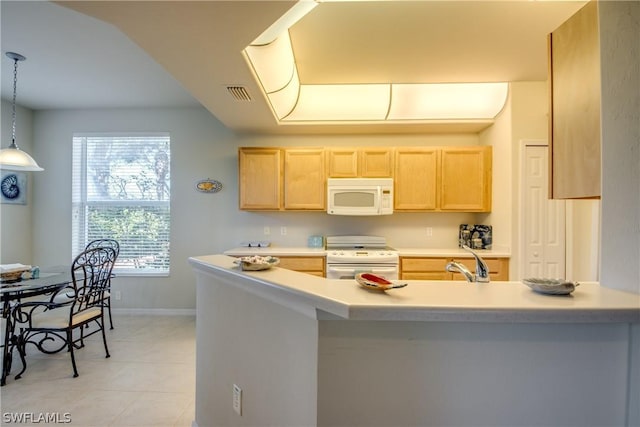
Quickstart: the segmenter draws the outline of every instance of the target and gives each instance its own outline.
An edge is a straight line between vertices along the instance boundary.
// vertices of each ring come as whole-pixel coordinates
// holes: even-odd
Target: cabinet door
[[[400,279],[409,280],[451,280],[451,273],[447,272],[445,268],[448,261],[448,258],[415,257],[402,257],[400,261]]]
[[[393,170],[392,158],[393,151],[388,148],[376,148],[378,147],[364,148],[332,148],[327,150],[328,156],[328,176],[332,178],[342,178],[365,177],[371,178],[384,177],[391,177]]]
[[[446,264],[450,261],[456,261],[464,265],[473,273],[475,273],[475,258],[464,258],[454,259],[442,257],[401,257],[400,262],[400,278],[407,280],[449,280],[464,281],[466,280],[462,274],[458,273],[450,273],[445,270]],[[486,258],[482,258],[489,267],[490,281],[509,281],[509,258]]]
[[[249,210],[278,210],[281,206],[281,189],[282,161],[281,150],[276,148],[239,148],[239,175],[240,209]]]
[[[358,150],[355,148],[332,148],[327,150],[328,156],[328,176],[332,178],[352,178],[358,176]]]
[[[438,149],[434,148],[398,148],[395,153],[394,170],[394,209],[398,211],[414,211],[435,210],[437,205]]]
[[[325,164],[325,158],[324,149],[320,148],[302,148],[298,149],[285,149],[284,174],[284,208],[294,210],[324,210],[326,205]]]
[[[487,212],[491,210],[492,151],[492,147],[488,146],[476,147],[451,147],[442,149],[441,166],[440,209],[444,211]]]
[[[559,199],[580,198],[599,198],[601,194],[600,181],[601,170],[600,91],[601,87],[598,24],[598,6],[596,0],[588,3],[549,36],[549,62],[551,106],[550,123],[551,174],[550,185],[550,197]]]
[[[483,257],[483,259],[489,268],[490,280],[493,281],[509,281],[509,259],[505,258],[487,258]],[[464,265],[473,273],[475,273],[476,262],[474,258],[463,258],[454,260]],[[462,274],[458,273],[453,273],[453,280],[466,280]]]
[[[325,262],[325,258],[321,256],[288,256],[290,257],[280,256],[280,260],[279,267],[292,270],[320,276],[324,276]]]
[[[392,177],[393,161],[392,163],[393,153],[392,149],[382,148],[361,148],[358,156],[359,164],[359,176],[364,177],[376,178],[379,177]]]

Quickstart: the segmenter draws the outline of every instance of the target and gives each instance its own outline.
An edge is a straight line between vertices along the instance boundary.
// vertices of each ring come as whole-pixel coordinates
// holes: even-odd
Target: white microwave
[[[380,215],[388,215],[393,213],[393,178],[329,178],[327,182],[327,193],[328,197],[327,210],[327,214],[338,215],[352,215],[357,216]]]

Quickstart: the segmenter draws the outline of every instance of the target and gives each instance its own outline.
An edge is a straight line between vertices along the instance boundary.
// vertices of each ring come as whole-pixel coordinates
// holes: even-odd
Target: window
[[[100,238],[113,238],[120,242],[120,254],[113,270],[119,274],[144,275],[168,275],[170,264],[170,141],[169,134],[122,135],[107,134],[73,135],[72,209],[73,223],[72,231],[73,255],[80,253],[89,241]]]

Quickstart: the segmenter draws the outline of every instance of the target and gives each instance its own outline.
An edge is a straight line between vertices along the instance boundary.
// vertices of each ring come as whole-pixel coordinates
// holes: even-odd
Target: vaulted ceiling
[[[284,133],[333,132],[385,132],[422,131],[424,127],[383,125],[283,126],[277,124],[242,54],[242,50],[295,3],[291,1],[62,1],[45,4],[48,8],[40,22],[23,17],[21,26],[8,19],[14,14],[38,15],[37,2],[2,0],[2,51],[19,50],[21,43],[33,50],[19,53],[38,61],[38,79],[29,78],[29,87],[41,85],[45,89],[62,85],[70,97],[76,90],[96,95],[91,105],[76,105],[82,108],[136,106],[125,94],[148,87],[149,100],[139,100],[139,104],[167,106],[171,97],[178,106],[201,104],[225,125],[238,132]],[[390,83],[545,81],[547,72],[546,36],[582,6],[585,1],[488,1],[382,1],[322,2],[289,30],[301,84],[350,83]],[[35,90],[30,101],[36,108],[74,108],[73,103],[59,96],[59,107],[52,101],[38,101]],[[227,86],[245,86],[252,101],[239,101],[228,92]],[[43,33],[49,27],[59,33],[54,37],[39,33],[40,41],[29,46],[30,26],[38,26],[32,32]],[[78,77],[56,80],[56,73],[46,73],[47,68],[56,65],[59,73]],[[3,59],[3,97],[6,97],[7,60]],[[77,51],[75,44],[82,44],[84,50]],[[81,58],[85,54],[92,59],[88,62]],[[101,73],[101,66],[112,74]],[[123,97],[119,106],[117,96]]]

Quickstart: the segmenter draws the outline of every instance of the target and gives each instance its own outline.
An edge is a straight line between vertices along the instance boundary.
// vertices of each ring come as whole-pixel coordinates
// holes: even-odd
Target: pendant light
[[[11,145],[7,148],[0,150],[0,169],[4,170],[27,171],[41,171],[43,170],[31,156],[18,148],[15,140],[16,130],[16,103],[17,81],[17,73],[18,61],[22,61],[27,58],[17,53],[7,51],[6,56],[14,60],[13,98],[12,105],[12,140]]]

